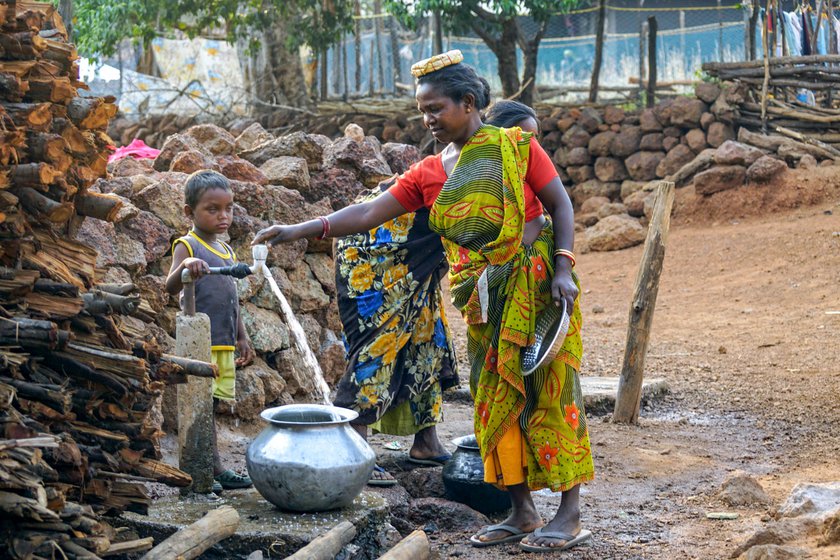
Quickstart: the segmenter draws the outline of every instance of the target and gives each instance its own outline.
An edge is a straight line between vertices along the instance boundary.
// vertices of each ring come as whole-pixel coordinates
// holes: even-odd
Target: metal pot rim
[[[474,434],[469,434],[453,439],[452,442],[453,444],[460,448],[479,451],[480,449]]]
[[[293,404],[274,407],[263,410],[260,415],[262,419],[274,425],[293,427],[310,427],[336,425],[346,424],[358,418],[358,412],[348,409],[329,405],[311,404]],[[308,420],[301,418],[295,420],[295,416],[301,416],[307,413],[313,413],[323,415],[327,414],[332,415],[332,419],[320,419]],[[278,415],[288,417],[277,419]]]

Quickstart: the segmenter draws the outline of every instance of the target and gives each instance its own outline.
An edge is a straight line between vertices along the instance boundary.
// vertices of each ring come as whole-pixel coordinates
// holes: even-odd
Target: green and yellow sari
[[[429,226],[441,236],[450,268],[449,276],[453,302],[468,324],[468,355],[471,366],[470,384],[475,403],[475,431],[485,463],[485,480],[503,486],[527,482],[531,489],[549,488],[560,492],[593,478],[594,471],[578,373],[582,352],[580,332],[581,316],[578,301],[574,306],[568,334],[558,358],[526,377],[522,375],[520,354],[524,346],[534,342],[535,321],[540,312],[553,303],[550,288],[554,272],[554,233],[550,219],[532,246],[522,246],[525,218],[524,179],[528,168],[530,136],[520,130],[482,126],[463,148],[457,163],[430,212]]]

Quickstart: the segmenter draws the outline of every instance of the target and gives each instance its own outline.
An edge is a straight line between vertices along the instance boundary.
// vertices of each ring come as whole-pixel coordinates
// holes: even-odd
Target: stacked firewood
[[[840,55],[814,55],[795,57],[776,57],[743,62],[723,63],[712,62],[703,64],[703,70],[710,75],[723,81],[737,81],[747,89],[747,95],[743,103],[739,104],[735,123],[754,131],[759,130],[766,133],[775,133],[821,147],[836,157],[840,154],[835,148],[840,147],[840,112],[836,90],[840,84]]]
[[[0,556],[18,559],[57,558],[96,558],[100,554],[132,549],[132,545],[100,519],[100,513],[145,512],[151,502],[145,482],[162,482],[177,486],[190,485],[189,475],[160,461],[158,405],[165,383],[184,382],[186,375],[213,376],[213,365],[167,356],[146,327],[154,313],[132,284],[97,284],[96,251],[70,237],[86,216],[109,221],[120,220],[121,198],[88,190],[106,171],[109,139],[104,131],[116,111],[112,99],[79,97],[77,54],[56,11],[47,3],[0,0]]]

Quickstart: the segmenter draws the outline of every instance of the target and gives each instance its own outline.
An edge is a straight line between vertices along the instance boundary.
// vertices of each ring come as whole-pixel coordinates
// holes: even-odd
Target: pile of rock
[[[93,189],[123,197],[124,208],[120,220],[114,224],[87,220],[77,234],[98,251],[98,267],[104,269],[106,282],[135,282],[155,313],[161,341],[172,349],[177,301],[165,293],[164,281],[170,265],[172,240],[188,232],[190,224],[183,214],[183,188],[189,173],[203,169],[215,169],[230,179],[235,195],[235,216],[230,229],[230,242],[242,262],[251,262],[250,242],[257,231],[273,223],[294,223],[322,215],[344,206],[365,189],[404,169],[420,157],[412,146],[381,143],[350,126],[345,136],[334,141],[322,136],[299,133],[274,138],[258,124],[253,124],[237,137],[214,125],[197,125],[168,138],[156,160],[123,159],[110,165],[111,177],[99,181]],[[237,402],[227,411],[241,418],[253,418],[267,406],[307,398],[314,390],[310,372],[301,369],[302,360],[290,342],[289,330],[267,285],[252,279],[238,282],[243,320],[259,356],[255,364],[237,373]],[[337,306],[331,241],[303,241],[272,248],[267,263],[298,317],[329,383],[334,384],[346,367]]]

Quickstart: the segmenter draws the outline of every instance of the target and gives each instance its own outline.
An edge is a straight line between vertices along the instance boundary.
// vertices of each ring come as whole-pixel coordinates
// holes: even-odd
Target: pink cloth
[[[134,139],[129,145],[118,148],[115,149],[114,153],[109,156],[108,163],[114,162],[129,156],[133,157],[136,159],[154,159],[159,155],[160,151],[147,145],[140,139]]]

